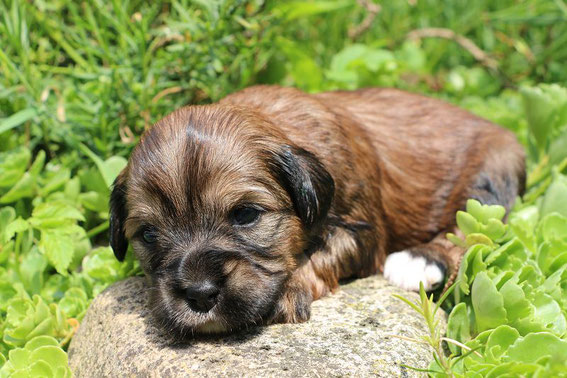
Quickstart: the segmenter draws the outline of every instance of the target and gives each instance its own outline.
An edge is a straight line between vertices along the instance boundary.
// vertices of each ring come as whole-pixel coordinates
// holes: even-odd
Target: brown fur
[[[214,105],[186,107],[171,113],[146,132],[115,184],[111,202],[111,243],[118,257],[123,259],[128,239],[153,285],[152,307],[157,319],[176,333],[226,331],[260,322],[295,322],[308,320],[311,301],[336,289],[341,278],[368,276],[380,271],[388,253],[410,248],[442,263],[453,274],[463,251],[452,246],[442,235],[455,229],[455,214],[471,196],[487,203],[498,203],[510,208],[517,194],[523,190],[524,154],[512,133],[467,112],[437,100],[392,89],[366,89],[350,92],[330,92],[312,95],[290,88],[258,86],[231,95]],[[182,299],[184,284],[210,278],[223,283],[218,304],[206,314],[192,312]],[[233,226],[228,219],[233,209],[249,203],[263,209],[258,222],[249,227]],[[160,235],[154,246],[144,245],[139,232],[150,226]]]

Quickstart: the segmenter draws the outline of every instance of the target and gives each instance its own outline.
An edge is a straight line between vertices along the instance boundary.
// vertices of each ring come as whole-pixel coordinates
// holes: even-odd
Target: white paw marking
[[[444,273],[436,263],[428,263],[424,257],[420,256],[415,256],[407,251],[400,251],[388,255],[384,267],[384,277],[393,284],[404,289],[414,291],[419,291],[419,283],[422,282],[426,291],[430,291],[440,285],[444,279]]]

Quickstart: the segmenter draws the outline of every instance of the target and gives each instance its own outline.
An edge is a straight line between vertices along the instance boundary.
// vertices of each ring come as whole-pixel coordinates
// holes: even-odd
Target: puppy
[[[162,327],[181,337],[191,333],[227,332],[255,324],[281,322],[304,322],[310,317],[310,303],[336,289],[341,278],[365,277],[381,271],[394,284],[416,291],[421,280],[428,291],[442,284],[445,276],[455,274],[463,252],[445,239],[445,232],[455,232],[455,214],[470,197],[487,204],[500,204],[509,209],[524,187],[524,152],[513,134],[487,121],[441,101],[393,89],[368,89],[307,94],[295,89],[259,85],[228,96],[217,104],[185,107],[171,113],[145,132],[132,154],[127,166],[116,179],[110,201],[111,245],[118,259],[123,261],[129,241],[151,283],[150,307]]]

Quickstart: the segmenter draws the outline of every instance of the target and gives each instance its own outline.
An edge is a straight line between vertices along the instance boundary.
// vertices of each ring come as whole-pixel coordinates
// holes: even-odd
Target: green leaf
[[[58,201],[56,202],[49,202],[43,203],[34,208],[32,215],[33,218],[41,220],[58,219],[70,219],[84,221],[84,218],[80,211],[74,207],[68,204],[63,202]]]
[[[114,282],[116,279],[121,278],[121,264],[117,261],[111,248],[109,247],[101,247],[93,250],[85,259],[83,263],[83,269],[87,275],[103,282]]]
[[[486,269],[486,266],[483,261],[483,254],[489,251],[489,247],[479,244],[470,248],[466,253],[462,260],[459,270],[457,282],[460,289],[465,295],[470,295],[469,286],[473,281],[477,273]],[[458,291],[456,291],[456,295],[458,296]]]
[[[68,290],[65,294],[63,298],[59,303],[59,306],[64,313],[68,317],[77,318],[80,320],[86,311],[88,304],[88,299],[87,295],[83,289],[77,288],[76,287]]]
[[[512,229],[512,231],[521,242],[533,253],[535,253],[537,249],[535,234],[536,227],[539,219],[539,212],[537,206],[529,206],[517,212],[512,212],[509,220],[509,224]]]
[[[473,233],[475,234],[470,234],[466,236],[465,241],[467,246],[470,247],[479,244],[490,246],[494,246],[494,244],[491,239],[487,236],[483,234],[477,233]]]
[[[316,91],[321,89],[323,78],[322,72],[319,66],[310,55],[303,51],[301,47],[296,42],[279,36],[276,40],[276,44],[287,59],[289,63],[286,67],[297,86],[308,91]]]
[[[539,212],[542,217],[552,213],[557,213],[567,218],[567,177],[562,175],[558,175],[549,187],[540,203]]]
[[[127,164],[127,160],[120,156],[112,156],[103,162],[103,167],[101,173],[108,187],[110,187],[120,172],[125,168]]]
[[[3,241],[4,243],[13,238],[16,233],[19,233],[25,231],[29,229],[29,223],[25,220],[20,217],[19,217],[7,225],[5,229],[4,228]]]
[[[511,257],[517,257],[520,261],[525,261],[528,257],[523,244],[516,238],[514,238],[505,244],[489,253],[484,262],[489,265],[496,265],[501,267],[505,270],[508,265],[508,268],[510,263],[509,261]]]
[[[481,272],[477,274],[472,286],[471,295],[478,333],[498,326],[507,322],[506,310],[504,308],[504,300],[501,294],[497,291],[496,287],[486,272]]]
[[[56,377],[48,362],[41,360],[32,362],[27,373],[29,372],[29,376],[34,377]],[[30,359],[37,357],[38,356],[31,357],[30,355]]]
[[[30,360],[35,361],[43,361],[47,362],[52,367],[67,366],[68,361],[66,353],[58,346],[49,345],[45,345],[39,347],[31,352],[30,356]]]
[[[480,229],[480,225],[476,219],[470,214],[462,211],[458,211],[456,216],[457,224],[460,230],[466,235],[477,233]]]
[[[14,370],[19,369],[25,369],[28,367],[29,361],[29,356],[30,352],[29,351],[25,349],[18,348],[9,352],[9,360],[11,365],[13,366]]]
[[[54,338],[50,336],[37,336],[26,343],[25,348],[27,350],[32,351],[40,347],[45,346],[59,346],[59,345],[58,341]]]
[[[525,109],[530,131],[534,138],[540,151],[544,151],[551,136],[554,129],[567,123],[561,110],[567,106],[567,89],[554,84],[550,85],[543,84],[537,87],[525,87],[520,90],[523,96]]]
[[[537,229],[538,239],[540,242],[547,241],[552,243],[557,242],[567,241],[567,217],[561,215],[557,213],[551,213],[542,219]]]
[[[503,377],[510,377],[531,376],[535,377],[542,376],[543,367],[539,365],[535,364],[530,364],[514,362],[507,362],[494,367],[481,376],[482,377],[490,378]]]
[[[39,246],[41,252],[45,254],[51,265],[56,269],[58,273],[65,275],[73,257],[74,251],[72,238],[68,235],[58,230],[52,231],[41,231],[41,238]]]
[[[44,284],[41,292],[41,296],[52,302],[60,300],[64,295],[69,288],[72,277],[70,276],[64,276],[57,274],[56,275],[52,275],[46,280]]]
[[[486,226],[482,227],[482,232],[487,236],[494,241],[496,241],[503,237],[506,232],[506,226],[499,220],[494,218],[490,218],[487,223]]]
[[[427,56],[424,50],[417,41],[410,41],[406,40],[402,45],[401,49],[395,52],[397,60],[407,68],[411,72],[426,72]]]
[[[5,194],[0,198],[0,203],[5,204],[15,202],[20,199],[25,198],[33,197],[36,185],[36,181],[35,178],[26,172],[16,184]]]
[[[466,203],[466,212],[473,216],[475,219],[482,223],[484,223],[485,219],[485,217],[482,205],[479,201],[473,199],[469,199]]]
[[[492,362],[499,363],[501,357],[507,353],[509,347],[517,340],[520,335],[517,330],[509,326],[505,325],[501,325],[495,329],[490,335],[486,343],[486,347],[487,359],[492,360]]]
[[[372,84],[380,84],[377,80],[382,76],[386,77],[391,76],[391,72],[397,68],[397,63],[394,56],[390,51],[374,48],[360,44],[356,44],[346,47],[333,57],[330,68],[325,75],[328,79],[341,83],[341,87],[353,89],[359,86],[363,83],[367,85]]]
[[[474,217],[478,221],[484,224],[487,224],[489,220],[493,218],[497,220],[502,220],[505,215],[506,211],[503,206],[495,205],[483,205],[478,201],[473,199],[469,199],[466,204],[466,208],[467,212]]]
[[[16,113],[7,118],[0,120],[0,134],[12,129],[22,124],[36,116],[38,114],[35,108],[27,108]]]
[[[550,356],[553,360],[563,364],[567,359],[567,341],[563,340],[552,334],[547,332],[529,334],[522,338],[520,338],[509,348],[508,353],[509,357],[512,361],[525,362],[529,363],[537,361],[543,357]]]
[[[109,209],[108,205],[109,201],[108,196],[92,191],[80,194],[79,197],[81,204],[86,208],[92,211],[104,213],[108,213]]]
[[[567,266],[567,251],[560,254],[551,261],[551,263],[548,268],[547,272],[553,274],[554,272]]]
[[[447,328],[447,336],[462,343],[464,343],[471,339],[469,316],[466,304],[464,303],[458,303],[453,309],[448,317]],[[461,348],[451,343],[447,343],[452,353],[457,354],[461,354]]]
[[[99,170],[95,166],[79,173],[81,185],[85,187],[85,191],[93,191],[110,197],[110,187],[107,186],[103,177]]]
[[[8,306],[8,304],[9,300],[16,296],[17,292],[17,291],[10,282],[0,281],[0,312],[5,312]]]
[[[282,13],[287,21],[292,21],[297,19],[338,10],[352,5],[351,1],[312,1],[308,2],[302,1],[293,1],[291,2],[286,2],[280,3],[272,10],[275,12]]]
[[[81,212],[73,206],[60,200],[41,203],[35,207],[29,220],[30,224],[34,227],[44,231],[49,230],[55,230],[59,232],[68,234],[81,232],[81,228],[76,225],[76,221],[83,221],[84,218]]]
[[[25,148],[20,148],[6,153],[0,154],[0,187],[5,188],[9,188],[15,185],[21,178],[25,172],[31,158],[31,152]]]
[[[27,342],[23,348],[17,348],[10,351],[9,360],[0,371],[0,375],[3,377],[7,375],[11,377],[70,377],[71,373],[68,366],[68,360],[67,355],[59,345],[55,338],[48,336],[39,336],[33,338]]]
[[[65,187],[64,192],[65,198],[69,199],[71,201],[75,202],[76,200],[79,196],[81,192],[80,181],[78,177],[74,177],[67,182],[65,183]]]
[[[27,341],[31,340],[36,336],[44,335],[53,336],[66,333],[66,325],[63,327],[57,325],[55,319],[58,311],[57,307],[50,307],[46,305],[42,298],[36,295],[32,300],[28,298],[13,298],[8,304],[3,341],[10,346],[17,347],[25,345]]]
[[[105,182],[107,188],[110,188],[116,178],[122,169],[127,165],[127,161],[125,158],[118,156],[113,156],[108,159],[104,161],[84,145],[80,144],[79,146],[82,152],[86,154],[96,165]]]
[[[533,315],[534,308],[526,298],[524,292],[519,285],[513,282],[513,280],[508,280],[502,287],[500,290],[500,294],[502,295],[508,319],[512,322],[518,319],[525,318]]]
[[[45,163],[46,155],[44,150],[40,150],[37,155],[32,165],[28,171],[31,176],[38,176],[43,168]]]
[[[466,245],[464,241],[456,235],[452,233],[447,233],[445,237],[455,245],[464,248],[466,248]]]
[[[16,213],[13,207],[4,207],[0,209],[0,232],[5,230],[8,224],[10,224],[16,217]]]
[[[44,272],[47,267],[47,261],[45,257],[37,251],[37,247],[34,246],[22,259],[18,269],[22,282],[28,293],[39,294],[44,282]]]
[[[69,180],[72,172],[68,169],[64,168],[58,171],[54,174],[50,176],[48,180],[44,184],[40,191],[40,196],[46,196],[50,193],[63,187]]]
[[[505,217],[506,211],[505,207],[500,205],[483,205],[483,210],[485,214],[486,223],[487,223],[491,220],[489,219],[494,219],[500,221]]]
[[[535,307],[534,320],[542,325],[543,328],[555,333],[555,334],[562,335],[567,331],[567,322],[558,303],[549,295],[543,293],[539,293],[533,297],[533,303]]]
[[[567,128],[564,128],[560,136],[552,140],[549,149],[549,163],[551,166],[556,165],[560,163],[567,158]]]

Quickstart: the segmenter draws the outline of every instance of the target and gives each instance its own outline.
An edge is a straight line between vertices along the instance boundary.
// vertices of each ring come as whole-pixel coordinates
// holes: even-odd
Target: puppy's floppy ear
[[[334,181],[332,177],[317,157],[310,152],[301,148],[285,145],[275,154],[274,164],[273,168],[278,179],[291,197],[296,212],[302,221],[306,228],[310,230],[318,227],[326,217],[331,205],[333,199],[335,186]]]
[[[110,244],[118,261],[123,261],[127,250],[128,244],[124,231],[124,223],[127,215],[126,204],[126,173],[124,169],[117,177],[114,182],[110,198]]]

